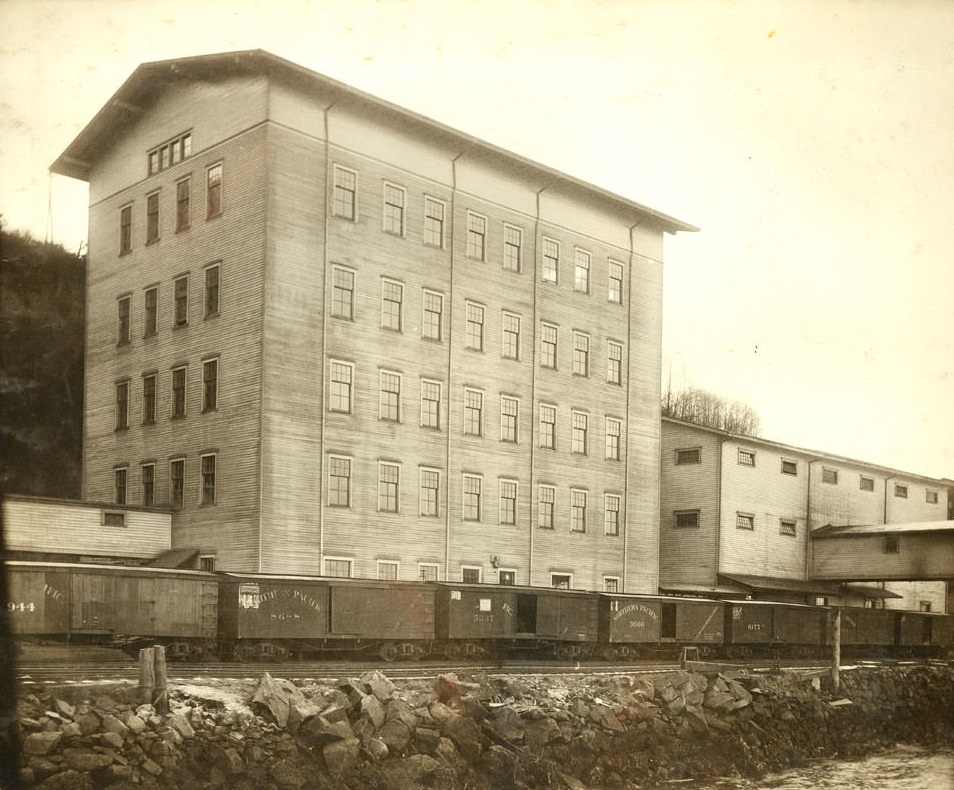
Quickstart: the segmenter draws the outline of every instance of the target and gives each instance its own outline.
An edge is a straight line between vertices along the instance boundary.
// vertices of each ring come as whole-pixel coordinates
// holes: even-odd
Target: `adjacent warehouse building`
[[[945,611],[945,582],[935,581],[842,586],[841,581],[921,579],[911,568],[907,577],[886,571],[880,577],[870,564],[856,573],[824,574],[817,562],[813,567],[814,534],[828,537],[834,527],[945,521],[948,511],[949,481],[930,478],[834,455],[665,418],[662,422],[660,546],[660,586],[664,591],[739,594],[804,603],[825,602]],[[847,544],[827,541],[824,549],[826,554]]]
[[[139,67],[54,164],[52,171],[90,182],[83,498],[174,510],[172,546],[198,548],[207,569],[536,584],[656,593],[658,585],[661,288],[664,235],[693,227],[258,50],[160,62]]]

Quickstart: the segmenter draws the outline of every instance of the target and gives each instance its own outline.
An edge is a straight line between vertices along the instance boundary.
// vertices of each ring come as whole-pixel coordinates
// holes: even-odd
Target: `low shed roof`
[[[811,532],[812,539],[836,538],[888,534],[898,534],[928,532],[954,532],[954,520],[941,521],[915,522],[886,524],[834,526],[830,524],[816,529]]]

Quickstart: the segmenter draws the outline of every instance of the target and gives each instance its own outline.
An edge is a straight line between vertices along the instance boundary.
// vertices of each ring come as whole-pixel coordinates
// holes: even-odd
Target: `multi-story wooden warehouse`
[[[866,602],[906,608],[945,610],[945,582],[896,582],[885,585],[854,585],[847,590],[834,580],[847,580],[851,575],[821,577],[812,563],[813,533],[823,527],[945,521],[948,510],[948,481],[930,478],[822,452],[799,448],[755,437],[738,435],[669,418],[662,418],[660,546],[660,587],[669,592],[709,591],[812,603],[819,599],[854,605]],[[868,566],[853,578],[860,580],[904,578],[886,570],[880,578]],[[919,579],[912,570],[907,579]]]
[[[173,546],[201,548],[205,566],[231,570],[499,582],[657,592],[658,580],[660,332],[663,236],[696,228],[258,50],[159,62],[140,66],[53,165],[52,171],[90,182],[84,463],[84,499],[173,508]]]

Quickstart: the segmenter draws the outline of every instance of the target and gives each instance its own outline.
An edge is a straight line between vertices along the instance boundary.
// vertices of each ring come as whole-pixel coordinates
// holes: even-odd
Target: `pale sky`
[[[666,237],[663,380],[671,376],[674,387],[697,386],[748,403],[760,414],[764,438],[937,477],[954,478],[954,3],[944,0],[769,2],[765,0],[556,0],[443,0],[261,0],[0,0],[0,209],[6,226],[77,248],[86,237],[86,185],[48,173],[48,167],[141,62],[258,47],[700,227],[700,233]]]

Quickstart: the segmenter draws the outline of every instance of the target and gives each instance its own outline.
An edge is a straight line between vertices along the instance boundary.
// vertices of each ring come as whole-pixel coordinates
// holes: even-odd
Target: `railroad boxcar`
[[[497,650],[552,650],[558,658],[583,658],[591,652],[597,640],[597,597],[589,593],[560,589],[470,584],[437,583],[436,628],[441,650],[448,658],[484,656]]]
[[[8,608],[14,614],[24,614],[24,618],[13,617],[15,633],[43,635],[72,641],[118,645],[130,650],[147,644],[164,644],[170,659],[200,654],[216,643],[218,596],[216,576],[198,571],[176,570],[130,566],[110,566],[89,564],[8,562],[7,567],[12,596]]]
[[[770,652],[792,655],[810,655],[819,653],[828,642],[828,610],[821,607],[766,601],[727,601],[725,613],[724,653],[731,656],[766,655]]]
[[[896,631],[896,646],[900,655],[925,657],[945,656],[954,641],[954,616],[946,614],[915,611],[898,612]]]
[[[599,593],[599,654],[607,660],[620,659],[650,654],[657,651],[671,652],[676,648],[687,646],[698,647],[705,651],[721,646],[723,639],[724,617],[724,604],[720,601],[688,598],[684,599],[616,593]]]
[[[434,585],[421,582],[389,582],[377,580],[255,574],[223,574],[220,585],[219,620],[220,638],[227,649],[243,659],[263,658],[278,659],[293,654],[311,654],[329,651],[376,652],[387,661],[403,658],[421,658],[428,652],[434,638]]]
[[[888,655],[893,651],[897,641],[897,610],[856,608],[848,607],[841,609],[840,643],[843,655],[855,657],[874,657]]]

